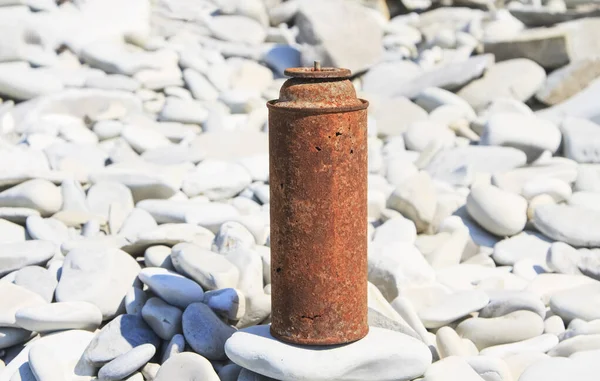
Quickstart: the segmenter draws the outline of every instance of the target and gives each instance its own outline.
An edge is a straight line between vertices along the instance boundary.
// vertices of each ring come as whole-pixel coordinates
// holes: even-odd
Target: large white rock
[[[60,210],[63,201],[60,189],[47,180],[39,179],[33,179],[25,182],[8,189],[0,193],[0,207],[21,207],[34,209],[38,211],[44,216],[48,216],[55,213]]]
[[[564,242],[577,247],[596,247],[600,246],[600,211],[585,208],[578,206],[556,205],[542,205],[535,209],[532,221],[537,229],[547,236],[555,240]]]
[[[69,302],[80,301],[92,303],[100,309],[104,320],[109,319],[124,310],[124,298],[140,272],[140,266],[130,255],[118,249],[96,248],[90,249],[85,248],[72,250],[66,255],[62,270],[62,274],[55,295],[57,302]]]
[[[38,305],[19,309],[15,314],[16,324],[28,330],[38,332],[45,332],[75,329],[88,330],[92,331],[99,327],[102,321],[102,314],[99,308],[93,304],[86,302],[75,301],[75,302],[61,302],[42,305]]]
[[[445,297],[438,303],[432,306],[420,310],[418,314],[425,327],[430,328],[439,328],[457,320],[481,309],[487,305],[489,301],[489,297],[482,291],[477,290],[454,293]]]
[[[553,295],[550,300],[550,307],[553,312],[562,318],[565,322],[569,322],[574,319],[580,319],[586,321],[590,321],[600,319],[600,282],[596,282],[591,284],[577,287],[559,292]]]
[[[596,349],[573,354],[569,358],[557,357],[542,359],[535,362],[525,369],[521,375],[518,381],[536,381],[540,380],[551,381],[558,381],[574,379],[582,381],[592,381],[597,379],[598,372],[600,371],[600,365],[598,361],[598,356],[600,356],[600,350]]]
[[[545,151],[556,152],[561,142],[562,137],[560,131],[555,125],[548,121],[532,115],[527,115],[518,113],[500,112],[492,115],[486,123],[481,137],[480,144],[485,145],[505,146],[512,147],[522,150],[527,156],[529,163],[537,158]]]
[[[205,160],[199,164],[194,171],[188,174],[183,183],[182,188],[185,193],[190,197],[198,195],[206,195],[212,200],[218,200],[230,198],[236,195],[252,182],[252,179],[249,172],[240,164],[214,160]]]
[[[249,328],[235,333],[227,342],[225,348],[228,357],[237,364],[254,372],[283,381],[369,380],[376,381],[411,380],[424,374],[431,361],[431,353],[424,343],[401,333],[374,327],[370,328],[369,334],[363,339],[347,345],[318,348],[308,346],[290,345],[281,342],[271,337],[268,324]],[[311,364],[310,368],[305,364]]]
[[[46,72],[31,68],[28,63],[20,62],[13,63],[4,63],[0,64],[0,95],[6,96],[18,100],[26,100],[47,94],[59,92],[64,88],[63,83],[56,77]]]
[[[422,171],[408,179],[397,187],[387,201],[387,207],[396,210],[414,222],[418,232],[423,232],[428,230],[435,216],[437,205],[437,197],[435,188],[430,175],[426,172]]]
[[[510,236],[518,233],[523,230],[527,221],[527,202],[523,197],[503,190],[494,186],[488,185],[474,187],[467,199],[466,207],[470,216],[489,232],[501,236]]]
[[[57,251],[57,247],[54,243],[47,241],[35,240],[14,243],[0,244],[0,278],[11,272],[15,271],[27,266],[36,265],[43,265],[50,260]]]
[[[479,350],[496,345],[511,343],[528,339],[542,334],[544,329],[544,323],[542,318],[538,315],[529,311],[516,311],[500,317],[494,318],[471,318],[464,321],[457,326],[456,330],[459,335],[469,339],[476,345]]]

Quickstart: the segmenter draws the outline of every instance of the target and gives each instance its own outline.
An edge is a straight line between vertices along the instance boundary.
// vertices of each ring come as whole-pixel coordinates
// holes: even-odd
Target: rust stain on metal
[[[320,345],[341,344],[359,340],[367,334],[367,112],[368,102],[357,98],[353,85],[348,79],[351,74],[348,69],[322,68],[316,64],[314,68],[295,68],[286,70],[286,74],[292,77],[281,87],[279,99],[268,102],[269,124],[271,212],[272,320],[271,331],[274,336],[284,341],[299,344]]]

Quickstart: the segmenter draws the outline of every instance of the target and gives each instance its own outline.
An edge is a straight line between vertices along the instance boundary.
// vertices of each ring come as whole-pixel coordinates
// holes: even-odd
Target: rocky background
[[[461,381],[593,381],[600,372],[600,125],[600,20],[600,3],[593,0],[506,1],[356,0],[0,0],[0,377],[0,381],[175,380],[232,381],[384,381],[388,380]],[[315,349],[281,344],[269,335],[270,298],[269,197],[266,100],[277,98],[285,68],[313,64],[351,68],[358,96],[369,100],[369,336],[348,346]]]

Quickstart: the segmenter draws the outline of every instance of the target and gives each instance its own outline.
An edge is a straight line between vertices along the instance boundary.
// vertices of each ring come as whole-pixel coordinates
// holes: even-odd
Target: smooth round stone
[[[175,334],[163,349],[161,363],[163,364],[171,357],[185,351],[185,346],[186,344],[184,336],[181,334]]]
[[[34,306],[19,309],[15,314],[16,324],[31,331],[40,332],[45,332],[75,329],[88,330],[92,331],[99,327],[102,321],[102,312],[93,304],[85,302],[76,302],[65,302]]]
[[[231,220],[235,220],[240,214],[236,208],[229,204],[213,202],[195,202],[171,200],[143,200],[138,203],[137,207],[148,211],[158,223],[171,223],[186,222],[198,225],[207,228],[216,233],[224,222]]]
[[[426,328],[439,328],[468,315],[485,307],[489,303],[489,298],[485,292],[477,290],[458,292],[447,296],[438,303],[434,305],[419,311],[419,316]]]
[[[528,339],[542,334],[544,327],[543,319],[538,315],[529,311],[517,311],[500,317],[494,318],[471,318],[464,321],[457,326],[456,330],[459,335],[469,339],[476,345],[479,350],[496,345],[511,343]]]
[[[457,356],[464,357],[468,355],[468,351],[464,344],[462,340],[458,335],[452,328],[446,326],[437,330],[436,335],[436,347],[439,355],[441,359],[452,356]]]
[[[434,363],[429,367],[428,367],[422,380],[425,381],[481,381],[481,377],[475,371],[467,362],[465,359],[455,356],[450,356]]]
[[[142,344],[151,344],[155,347],[160,346],[160,339],[144,321],[141,316],[127,314],[118,316],[102,328],[93,338],[86,350],[85,355],[90,362],[96,366],[101,366],[111,361],[121,355]]]
[[[600,211],[582,208],[582,207],[562,205],[544,205],[535,209],[534,216],[532,221],[537,229],[547,236],[555,240],[564,242],[577,247],[600,247]]]
[[[214,241],[212,248],[215,252],[222,254],[226,254],[234,251],[240,248],[252,248],[256,243],[253,235],[245,226],[238,222],[232,221],[223,224],[216,235]]]
[[[596,163],[600,161],[600,153],[596,144],[598,137],[598,124],[591,120],[575,117],[566,117],[562,120],[561,129],[563,134],[564,146],[564,156],[580,163]]]
[[[379,246],[372,245],[369,250],[368,263],[369,272],[368,277],[369,281],[375,285],[380,290],[386,300],[392,300],[396,298],[402,288],[407,286],[427,284],[432,282],[435,278],[435,272],[423,256],[413,244],[402,242],[395,242]]]
[[[41,296],[25,288],[6,281],[0,281],[0,295],[3,295],[0,299],[0,327],[18,327],[15,317],[15,313],[22,308],[40,305],[46,305],[47,303]]]
[[[26,239],[25,229],[21,226],[12,222],[5,220],[0,218],[0,244],[9,243],[24,242]]]
[[[146,232],[156,230],[159,226],[148,212],[142,209],[134,208],[122,221],[121,225],[118,231],[118,234],[123,236],[130,242],[136,242],[138,239],[140,234],[144,234]]]
[[[267,325],[248,328],[237,332],[227,341],[226,348],[227,356],[238,365],[257,373],[281,380],[310,380],[314,381],[337,380],[371,380],[375,381],[408,380],[421,376],[431,363],[431,353],[425,344],[404,334],[380,328],[370,328],[369,334],[361,340],[347,345],[326,347],[327,349],[306,346],[285,344],[273,338]],[[309,368],[305,364],[312,364]]]
[[[596,380],[600,367],[598,362],[599,350],[592,350],[574,354],[568,358],[558,357],[541,359],[535,362],[523,371],[518,381],[536,381],[540,380],[549,381],[575,380],[588,381]]]
[[[109,181],[102,181],[94,183],[87,192],[87,202],[91,211],[96,214],[104,216],[108,219],[110,207],[116,203],[120,209],[127,211],[133,210],[134,202],[131,190],[122,183]]]
[[[546,259],[546,265],[551,270],[563,274],[581,274],[578,264],[582,258],[582,256],[580,252],[571,246],[563,242],[554,242],[548,251]]]
[[[369,327],[373,327],[382,328],[402,333],[415,338],[421,341],[421,338],[417,332],[407,323],[406,323],[402,317],[400,319],[396,320],[389,317],[375,309],[371,308],[368,308],[368,323]]]
[[[208,159],[198,164],[194,171],[190,172],[184,180],[182,187],[183,192],[190,197],[198,195],[206,195],[212,200],[221,200],[233,197],[240,193],[244,188],[251,184],[252,178],[246,168],[239,164],[213,159]]]
[[[247,369],[242,368],[237,379],[237,381],[276,381],[275,379],[253,372]]]
[[[147,363],[154,355],[156,351],[156,347],[151,344],[142,344],[119,356],[101,367],[98,373],[98,378],[102,380],[113,381],[122,380],[135,372]]]
[[[17,223],[23,224],[29,216],[34,216],[32,215],[40,216],[40,212],[34,209],[29,208],[11,207],[0,207],[0,218],[5,219],[12,222]]]
[[[520,353],[527,352],[534,352],[545,353],[555,347],[559,342],[558,337],[553,334],[543,334],[543,335],[514,343],[499,345],[486,348],[481,351],[480,355],[485,356],[489,356],[503,358]]]
[[[492,256],[495,262],[500,265],[513,265],[519,261],[526,259],[530,260],[536,265],[542,268],[546,266],[547,253],[550,248],[551,244],[546,237],[537,233],[525,231],[517,235],[499,242],[494,247],[494,252]]]
[[[14,271],[30,265],[42,265],[52,258],[57,249],[56,245],[52,242],[44,241],[32,240],[28,241],[13,243],[0,244],[0,277]]]
[[[453,147],[456,136],[453,131],[443,124],[434,122],[429,120],[417,121],[411,124],[407,131],[403,134],[407,149],[420,152],[424,150],[429,145],[435,142],[439,143],[441,147]]]
[[[580,191],[572,194],[572,195],[567,201],[568,205],[575,206],[579,206],[585,208],[596,210],[600,210],[600,193],[596,192],[586,191]]]
[[[143,307],[148,299],[148,295],[140,288],[134,286],[130,288],[125,297],[124,303],[125,305],[125,309],[128,314],[137,315],[141,316]]]
[[[160,245],[156,246],[152,246],[145,250],[144,255],[144,262],[147,267],[161,267],[170,270],[175,270],[172,263],[170,255],[171,255],[171,247]]]
[[[503,190],[494,186],[488,185],[473,188],[467,198],[466,207],[469,214],[476,222],[489,232],[499,236],[510,236],[518,233],[522,231],[527,221],[527,201],[520,196]]]
[[[29,266],[15,272],[13,283],[19,286],[25,287],[29,290],[34,292],[41,296],[44,300],[51,304],[54,296],[54,292],[57,284],[56,276],[46,269],[38,266]]]
[[[245,303],[246,307],[246,314],[235,324],[236,328],[245,328],[259,324],[269,318],[272,311],[271,307],[271,295],[266,294],[261,291],[253,294],[247,295]]]
[[[185,352],[171,356],[160,368],[154,380],[155,381],[189,380],[200,379],[204,381],[220,381],[219,377],[208,360],[200,355],[190,352]]]
[[[183,242],[187,242],[194,243],[202,247],[209,247],[214,239],[214,234],[206,228],[187,223],[175,224],[168,223],[160,225],[153,229],[148,231],[143,231],[139,232],[136,239],[132,245],[132,251],[136,254],[142,254],[147,247],[157,245],[164,245],[173,246]]]
[[[546,333],[553,334],[557,336],[562,334],[565,330],[565,324],[561,317],[556,315],[555,315],[548,317],[544,322],[544,333]]]
[[[259,253],[251,249],[241,248],[226,255],[225,254],[226,259],[232,263],[238,269],[240,276],[236,287],[242,291],[246,295],[251,295],[257,293],[261,293],[264,287],[263,280],[263,262]]]
[[[558,274],[552,273],[547,273],[539,275],[528,284],[526,290],[534,293],[540,297],[544,303],[548,304],[553,295],[562,291],[588,284],[594,284],[596,281],[588,277],[580,275]]]
[[[575,319],[569,323],[567,330],[559,335],[560,340],[565,340],[569,338],[581,335],[591,335],[600,334],[600,320],[596,320],[588,322],[583,321],[579,319]]]
[[[528,115],[520,113],[499,112],[491,115],[486,124],[482,133],[480,143],[482,145],[489,145],[513,147],[521,150],[527,155],[528,163],[536,159],[545,151],[556,152],[561,142],[562,137],[560,131],[553,123],[533,115]]]
[[[539,195],[546,194],[551,196],[557,203],[570,200],[572,193],[571,185],[559,179],[553,178],[537,178],[527,182],[523,186],[521,194],[528,200],[530,200]]]
[[[32,333],[29,331],[24,329],[11,327],[0,327],[0,350],[11,347],[15,345],[20,344],[25,342],[31,337]],[[0,374],[2,369],[0,365]]]
[[[39,211],[42,216],[49,216],[59,211],[63,202],[60,188],[56,186],[48,180],[40,179],[33,179],[22,183],[6,190],[0,193],[0,207],[11,207],[30,208]]]
[[[67,253],[62,269],[62,274],[55,293],[56,301],[61,302],[83,301],[94,304],[101,310],[104,320],[111,318],[123,310],[123,300],[140,271],[140,266],[130,255],[118,249],[92,248],[77,248]]]
[[[224,347],[226,342],[236,330],[236,329],[222,322],[216,314],[206,305],[202,303],[192,303],[185,309],[182,322],[184,335],[187,343],[194,349],[194,351],[211,360],[221,360],[226,358]]]
[[[373,242],[383,244],[394,242],[403,242],[414,243],[417,238],[417,233],[415,225],[412,221],[402,216],[398,216],[390,219],[375,229],[375,233],[373,238]]]
[[[205,249],[193,244],[184,243],[176,245],[172,248],[171,259],[174,266],[177,271],[191,278],[203,287],[208,290],[237,287],[240,276],[239,269],[224,256]]]
[[[96,374],[96,369],[87,361],[83,358],[84,352],[94,337],[94,334],[88,331],[74,330],[70,330],[45,336],[31,343],[29,353],[29,367],[37,380],[81,379],[88,379]]]
[[[479,312],[479,317],[484,318],[493,318],[507,315],[507,314],[518,311],[530,311],[536,313],[543,319],[546,315],[546,308],[539,296],[534,293],[525,291],[499,291],[497,292],[489,292],[490,298],[490,303]]]
[[[600,283],[596,282],[591,284],[577,287],[559,292],[553,295],[550,300],[550,307],[552,311],[566,322],[576,319],[580,319],[586,321],[600,319]]]
[[[202,288],[195,282],[185,277],[162,268],[145,268],[139,274],[139,279],[151,289],[155,294],[168,303],[181,308],[185,308],[192,303],[202,301],[204,296]]]
[[[262,43],[266,37],[266,33],[262,25],[256,21],[250,18],[236,15],[223,15],[221,16],[211,17],[208,26],[214,37],[225,41],[243,43],[253,45]]]
[[[570,356],[575,353],[585,351],[600,350],[600,334],[594,334],[590,335],[579,335],[562,341],[548,352],[548,355],[556,357],[566,357]]]
[[[216,313],[227,318],[227,319],[236,321],[241,319],[245,314],[246,310],[244,294],[239,290],[231,288],[225,288],[212,291],[208,291],[204,294],[204,298],[203,302],[211,308]]]
[[[539,361],[544,360],[550,358],[547,354],[543,353],[535,352],[525,352],[506,357],[504,360],[509,367],[513,380],[518,380],[522,373],[530,366]]]
[[[499,380],[503,380],[510,381],[512,378],[509,367],[504,360],[499,358],[481,355],[466,357],[467,362],[472,369],[484,379]]]
[[[414,222],[418,232],[422,232],[427,231],[434,220],[437,202],[437,196],[435,186],[431,178],[427,172],[421,171],[396,187],[392,194],[388,199],[387,203],[387,207],[397,211]]]
[[[150,298],[144,306],[141,312],[143,318],[159,337],[165,340],[169,340],[176,334],[181,332],[181,321],[182,311],[164,302],[158,298]]]
[[[121,135],[137,153],[142,153],[148,150],[170,145],[172,144],[167,138],[158,131],[138,125],[126,125],[121,132]]]

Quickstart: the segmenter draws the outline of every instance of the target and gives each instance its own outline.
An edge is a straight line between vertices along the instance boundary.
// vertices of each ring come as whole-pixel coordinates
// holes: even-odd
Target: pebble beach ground
[[[600,124],[600,17],[600,3],[593,0],[506,1],[354,0],[0,0],[0,381],[176,380],[229,381],[594,381],[600,373]],[[274,339],[268,331],[271,311],[268,134],[266,100],[277,99],[286,67],[311,66],[313,62],[351,69],[358,96],[368,100],[369,335],[350,345],[318,348],[288,345]]]

